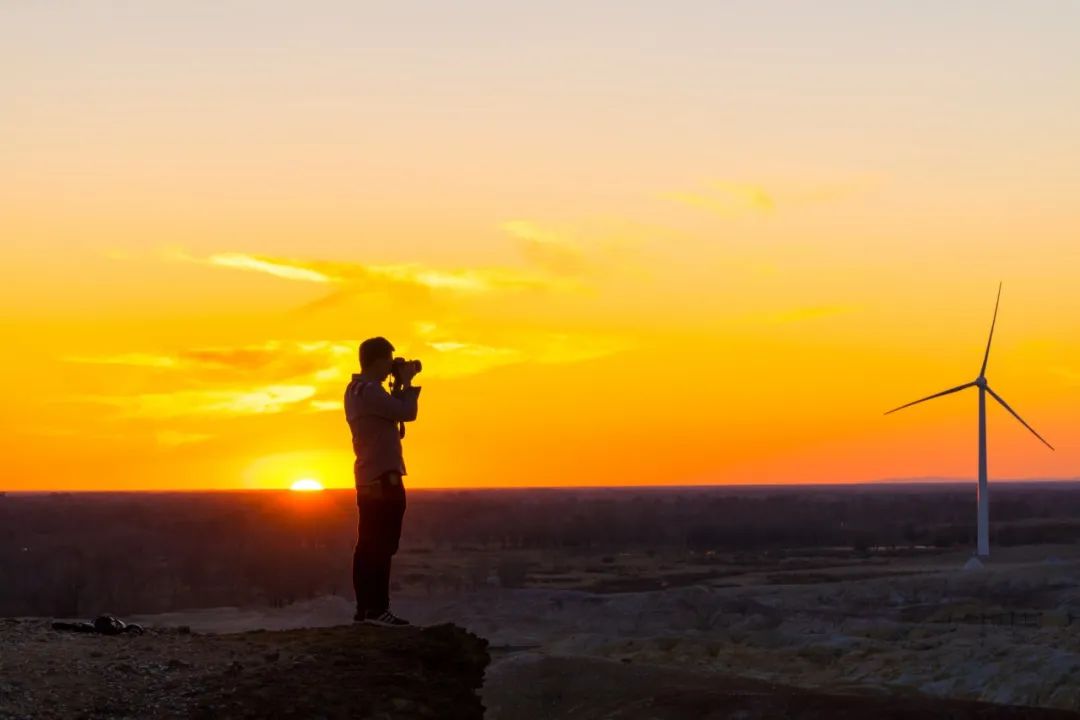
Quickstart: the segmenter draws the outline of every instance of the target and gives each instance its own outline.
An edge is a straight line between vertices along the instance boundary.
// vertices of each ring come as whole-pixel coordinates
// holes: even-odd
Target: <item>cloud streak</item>
[[[180,389],[111,395],[80,395],[70,399],[117,409],[119,417],[159,419],[190,417],[235,417],[277,413],[340,411],[341,392],[353,372],[358,372],[357,340],[297,342],[272,341],[261,345],[188,349],[169,354],[135,353],[108,356],[68,358],[73,362],[107,365],[147,367],[167,374],[152,381],[155,387],[178,388],[184,381],[196,386]],[[520,332],[504,337],[500,344],[481,343],[453,336],[432,323],[423,323],[414,336],[396,340],[403,352],[424,358],[424,378],[447,379],[479,374],[499,367],[521,364],[571,364],[627,350],[631,344],[620,338],[558,333]],[[243,378],[247,383],[238,387],[237,378]]]
[[[585,241],[574,231],[549,229],[527,219],[510,219],[499,224],[500,231],[518,243],[523,263],[474,267],[436,266],[418,262],[382,263],[291,258],[236,252],[219,252],[198,258],[176,247],[163,250],[162,258],[168,261],[194,263],[230,271],[266,275],[283,281],[322,286],[327,293],[297,309],[307,313],[334,308],[354,298],[390,295],[395,299],[418,306],[448,299],[486,298],[490,296],[524,294],[536,297],[548,294],[568,295],[593,293],[597,282],[614,270],[626,267],[627,246],[640,243],[641,228],[609,220],[587,223],[589,240]]]
[[[237,416],[281,413],[290,407],[312,398],[318,390],[314,385],[270,385],[236,390],[191,390],[163,393],[146,393],[123,396],[111,396],[89,395],[72,398],[77,401],[108,406],[118,409],[122,418],[166,419],[193,416]]]
[[[435,354],[428,360],[436,376],[453,377],[476,374],[500,367],[528,364],[572,364],[610,355],[630,349],[634,344],[622,338],[554,333],[537,333],[508,338],[505,345],[493,345],[457,340],[430,340],[424,344]]]
[[[573,240],[561,234],[541,228],[534,223],[526,220],[514,220],[501,223],[500,229],[521,243],[522,251],[527,261],[550,272],[560,275],[578,275],[591,268],[580,245]]]
[[[263,274],[285,281],[317,285],[330,289],[325,295],[298,308],[299,312],[308,313],[335,308],[353,298],[385,294],[417,304],[432,303],[438,295],[463,299],[520,293],[576,293],[586,289],[582,276],[562,272],[554,272],[547,261],[534,261],[533,266],[449,267],[436,267],[420,263],[369,264],[356,262],[305,260],[239,253],[218,253],[202,258],[192,256],[182,251],[166,253],[166,258],[175,261],[192,262],[233,271]]]
[[[219,375],[225,376],[258,372],[271,377],[289,377],[317,371],[325,366],[324,352],[340,352],[340,348],[331,348],[319,343],[298,343],[286,344],[275,340],[261,344],[238,346],[183,349],[170,354],[158,354],[142,352],[95,356],[70,356],[63,359],[68,362],[81,364],[122,366],[167,371],[183,371],[196,374],[203,378]]]
[[[216,266],[264,273],[280,278],[297,281],[320,283],[331,283],[340,279],[306,267],[299,263],[292,261],[280,260],[234,253],[212,255],[205,262]]]
[[[771,214],[780,206],[787,208],[803,207],[843,201],[864,195],[879,187],[883,182],[881,177],[869,176],[845,181],[783,188],[778,190],[768,190],[756,184],[721,181],[712,181],[705,183],[705,188],[688,191],[679,191],[662,194],[662,198],[728,218],[751,214],[766,215]]]
[[[134,367],[159,368],[174,368],[179,366],[180,362],[178,358],[170,356],[141,353],[94,356],[70,356],[63,359],[67,362],[83,364],[106,365],[114,365]]]
[[[705,210],[723,217],[732,217],[748,214],[768,215],[773,212],[776,204],[772,196],[764,188],[752,184],[714,181],[707,184],[707,189],[685,192],[676,192],[666,193],[661,197],[689,206]]]
[[[171,256],[218,267],[270,275],[285,280],[323,284],[340,284],[356,290],[377,290],[392,286],[412,286],[429,290],[471,294],[528,289],[547,289],[569,287],[566,281],[535,270],[507,267],[467,268],[436,268],[419,263],[369,264],[334,261],[301,260],[237,253],[221,253],[200,259],[181,254]]]

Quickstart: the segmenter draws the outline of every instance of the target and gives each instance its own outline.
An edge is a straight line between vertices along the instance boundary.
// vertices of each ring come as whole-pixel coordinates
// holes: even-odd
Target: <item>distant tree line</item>
[[[278,605],[327,594],[351,595],[350,559],[355,536],[356,512],[352,492],[327,492],[314,497],[269,493],[0,495],[0,615],[89,616],[100,612],[147,613],[197,607],[262,604]],[[429,549],[507,551],[506,557],[488,567],[471,569],[462,580],[475,587],[492,575],[507,587],[524,583],[523,565],[510,557],[514,551],[543,549],[569,553],[601,553],[635,549],[661,549],[698,555],[830,547],[867,554],[914,547],[950,548],[974,543],[975,497],[974,486],[864,486],[856,488],[809,488],[430,491],[411,494],[402,551]],[[992,542],[999,545],[1076,542],[1080,537],[1080,486],[1070,485],[998,485],[992,503]]]

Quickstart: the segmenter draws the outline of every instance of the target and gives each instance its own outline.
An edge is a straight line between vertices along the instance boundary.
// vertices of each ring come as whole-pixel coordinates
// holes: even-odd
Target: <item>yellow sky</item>
[[[282,487],[307,476],[334,487],[351,484],[350,444],[339,401],[363,338],[381,333],[425,365],[420,420],[407,434],[406,451],[412,486],[457,486],[866,481],[891,477],[975,475],[976,395],[971,391],[883,418],[885,410],[977,375],[999,279],[1005,288],[988,375],[992,386],[1058,449],[1049,452],[995,405],[989,415],[991,478],[1080,476],[1077,412],[1080,399],[1080,90],[1075,8],[1057,3],[953,3],[947,8],[854,2],[721,4],[499,3],[429,4],[164,2],[130,7],[87,1],[6,4],[0,11],[0,314],[4,490]]]

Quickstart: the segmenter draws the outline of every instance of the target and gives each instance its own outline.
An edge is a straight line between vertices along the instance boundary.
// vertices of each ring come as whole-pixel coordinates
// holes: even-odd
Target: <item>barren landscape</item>
[[[434,596],[402,590],[395,605],[401,613],[419,623],[455,622],[489,640],[493,657],[482,692],[489,718],[558,718],[574,709],[580,717],[653,717],[650,704],[669,693],[672,671],[685,678],[685,695],[698,679],[701,692],[746,680],[742,693],[767,681],[781,697],[797,688],[825,696],[920,699],[922,711],[958,712],[952,705],[934,705],[933,700],[952,699],[1072,711],[1080,707],[1080,552],[1073,546],[1027,546],[1005,549],[986,569],[964,571],[965,553],[927,551],[887,558],[860,559],[841,553],[758,560],[712,557],[699,565],[628,553],[611,558],[560,559],[560,576],[581,578],[586,585],[668,584],[666,589],[625,592],[548,587],[552,574],[535,557],[537,585],[501,588],[493,577],[489,587]],[[346,598],[327,597],[277,609],[214,609],[135,618],[150,624],[187,624],[202,632],[233,632],[261,627],[289,628],[346,622],[352,607]],[[418,568],[439,560],[427,553],[406,557],[402,565]],[[592,681],[585,685],[573,683],[583,665]],[[634,693],[625,693],[627,677],[632,677]],[[719,687],[701,681],[713,676]]]
[[[421,625],[455,624],[487,640],[491,652],[481,692],[488,719],[703,717],[701,707],[745,711],[748,717],[840,717],[871,706],[882,717],[903,717],[903,709],[929,717],[1041,717],[1037,709],[1070,714],[1080,707],[1080,546],[1071,541],[1073,490],[1064,486],[1002,492],[995,551],[983,569],[969,569],[964,524],[949,513],[970,514],[970,494],[943,488],[705,491],[677,494],[652,491],[443,494],[417,493],[393,577],[394,611]],[[0,600],[45,612],[15,612],[24,631],[43,621],[27,617],[84,618],[109,610],[171,637],[169,628],[187,627],[198,637],[351,625],[352,603],[347,577],[355,511],[346,497],[329,495],[287,512],[275,497],[86,498],[90,512],[131,517],[123,537],[141,539],[119,555],[89,546],[73,557],[65,525],[55,523],[55,508],[69,508],[79,497],[6,497],[10,582]],[[250,534],[247,545],[219,536],[223,551],[200,565],[187,558],[207,541],[202,533],[169,532],[171,528],[208,527],[223,513],[233,521],[215,525],[223,533]],[[238,590],[243,603],[219,602],[230,567],[248,579]],[[65,562],[36,565],[40,576],[12,574],[13,565],[36,553]],[[42,630],[33,642],[65,648],[94,641]],[[245,547],[258,552],[262,535],[284,550],[248,563]],[[29,681],[6,664],[3,673],[7,696]],[[170,524],[140,524],[167,508],[185,508]],[[73,590],[84,613],[48,612],[52,602],[71,603]],[[802,518],[774,538],[766,524],[787,522]],[[152,662],[168,668],[169,645]],[[133,587],[120,582],[126,573],[143,581]],[[336,669],[316,663],[324,671],[329,682]],[[386,637],[362,631],[356,639]]]

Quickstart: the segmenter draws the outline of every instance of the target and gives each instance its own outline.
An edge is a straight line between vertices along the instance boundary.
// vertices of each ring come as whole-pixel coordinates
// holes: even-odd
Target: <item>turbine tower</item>
[[[888,411],[886,415],[931,399],[954,393],[970,387],[977,387],[979,392],[978,411],[978,479],[977,502],[977,556],[986,559],[989,555],[989,508],[986,433],[986,394],[988,393],[1033,434],[1053,451],[1055,449],[1012,409],[988,384],[985,375],[1001,292],[1001,284],[999,284],[993,319],[983,361],[978,376],[975,380],[906,404]]]

